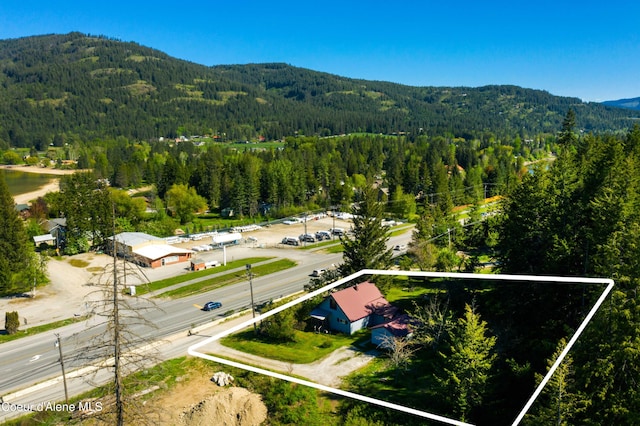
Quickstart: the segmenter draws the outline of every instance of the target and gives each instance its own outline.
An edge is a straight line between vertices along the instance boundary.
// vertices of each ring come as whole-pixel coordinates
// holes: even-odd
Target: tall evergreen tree
[[[23,223],[15,207],[15,203],[6,183],[4,178],[4,174],[0,173],[0,291],[0,295],[5,295],[15,292],[27,290],[33,283],[20,279],[21,274],[30,269],[30,247]]]
[[[348,275],[364,269],[386,269],[391,265],[392,249],[387,248],[388,235],[386,229],[382,225],[384,210],[384,205],[377,200],[377,191],[369,185],[360,190],[360,200],[354,206],[352,210],[354,216],[353,221],[353,238],[341,237],[344,249],[343,256],[344,263],[340,267],[341,274]]]
[[[524,419],[523,425],[548,425],[567,426],[576,424],[577,415],[585,409],[588,404],[583,392],[578,391],[575,386],[574,374],[575,370],[572,357],[569,353],[558,367],[540,394],[532,407],[531,412]],[[548,371],[555,362],[566,345],[566,339],[561,339],[555,352],[548,362]],[[536,374],[536,382],[541,382],[543,377],[541,374]]]
[[[569,147],[573,145],[577,142],[577,136],[574,131],[576,124],[576,117],[575,113],[573,109],[569,109],[563,121],[562,125],[562,129],[558,137],[558,143],[565,147]]]
[[[493,348],[498,338],[487,336],[487,323],[480,320],[480,315],[470,306],[466,304],[464,316],[458,319],[457,327],[451,333],[451,342],[450,351],[440,352],[445,361],[444,374],[437,379],[451,399],[449,401],[455,414],[463,421],[469,420],[473,409],[481,405],[485,391],[490,378],[490,371],[496,358]]]

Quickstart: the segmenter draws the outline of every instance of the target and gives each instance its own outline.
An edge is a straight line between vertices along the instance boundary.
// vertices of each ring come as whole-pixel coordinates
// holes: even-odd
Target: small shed
[[[34,236],[33,239],[36,246],[38,248],[41,244],[54,245],[56,244],[56,237],[55,237],[51,234],[46,234],[42,235]]]
[[[371,343],[379,347],[385,348],[387,346],[389,338],[403,338],[411,335],[411,331],[412,319],[406,314],[402,314],[397,316],[390,321],[371,327]]]

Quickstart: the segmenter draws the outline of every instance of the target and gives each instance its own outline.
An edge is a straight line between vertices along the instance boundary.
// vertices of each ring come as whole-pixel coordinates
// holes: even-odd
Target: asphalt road
[[[48,401],[64,401],[64,391],[61,381],[61,370],[59,350],[55,345],[56,333],[60,335],[66,373],[69,378],[68,382],[69,394],[73,395],[89,389],[92,385],[83,380],[90,376],[92,384],[108,381],[110,373],[105,370],[96,376],[87,374],[86,368],[109,355],[96,344],[96,339],[106,334],[103,318],[95,316],[88,320],[51,331],[5,343],[0,346],[0,393],[6,403],[25,405]],[[157,305],[150,308],[144,297],[139,300],[131,298],[132,307],[142,313],[147,323],[133,326],[134,331],[148,341],[165,342],[157,347],[159,359],[168,359],[184,355],[187,347],[196,342],[186,334],[191,329],[224,317],[230,311],[239,312],[250,307],[251,300],[249,282],[245,281],[227,286],[198,295],[172,300],[157,299]],[[341,263],[343,254],[329,254],[308,250],[279,251],[281,258],[293,254],[304,259],[298,266],[262,277],[257,276],[252,279],[255,304],[302,291],[304,285],[308,283],[312,269],[322,268]],[[204,312],[197,308],[210,300],[222,302],[223,307],[217,311]],[[0,423],[23,413],[9,410],[7,404],[2,404],[0,411]],[[389,246],[408,243],[412,233],[408,232],[390,239]]]

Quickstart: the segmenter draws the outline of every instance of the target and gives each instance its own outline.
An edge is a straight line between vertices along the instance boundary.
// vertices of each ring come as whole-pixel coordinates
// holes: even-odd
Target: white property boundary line
[[[577,284],[606,284],[607,286],[545,376],[512,424],[514,426],[518,425],[542,390],[591,320],[614,286],[613,280],[602,278],[563,277],[551,276],[513,275],[493,275],[470,273],[455,273],[378,270],[365,269],[334,282],[265,313],[257,316],[209,338],[188,348],[188,354],[197,357],[279,379],[311,387],[316,389],[403,412],[457,426],[471,426],[470,424],[377,399],[304,380],[206,354],[196,351],[201,347],[227,336],[298,304],[364,275],[394,275],[418,277],[468,279],[502,281],[518,281]]]

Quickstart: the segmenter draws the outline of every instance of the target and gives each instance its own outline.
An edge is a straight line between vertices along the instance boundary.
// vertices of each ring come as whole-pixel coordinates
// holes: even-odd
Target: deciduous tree
[[[278,342],[295,342],[295,328],[296,322],[295,309],[287,309],[274,315],[272,315],[260,323],[260,333]],[[274,309],[283,303],[268,305],[268,310]]]
[[[5,329],[7,334],[11,335],[17,333],[20,325],[19,316],[17,311],[10,312],[5,312]]]
[[[102,179],[97,179],[92,172],[83,172],[65,176],[60,180],[60,194],[61,212],[67,220],[67,245],[73,247],[84,247],[87,240],[93,246],[99,246],[104,244],[107,237],[112,234],[111,230],[113,221],[112,204],[107,182]]]
[[[179,220],[181,224],[185,224],[193,219],[195,213],[200,212],[205,210],[207,205],[205,199],[196,193],[195,189],[183,184],[175,184],[168,190],[166,195],[167,209],[173,212],[174,214]]]

